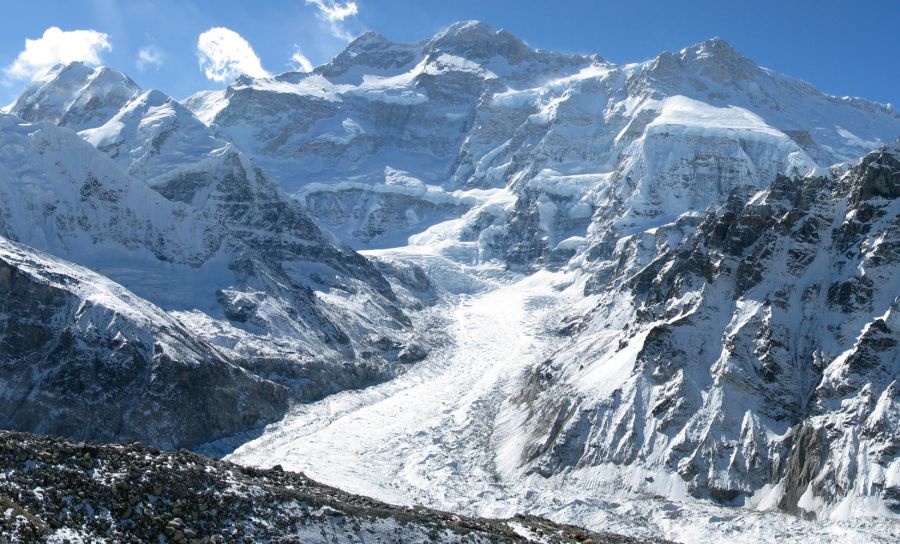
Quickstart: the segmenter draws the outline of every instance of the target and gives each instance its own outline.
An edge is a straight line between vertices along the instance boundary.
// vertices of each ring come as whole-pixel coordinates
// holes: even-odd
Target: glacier
[[[843,455],[808,463],[791,456],[807,450],[828,458],[826,442],[808,442],[836,417],[823,399],[822,360],[842,353],[812,319],[832,301],[800,297],[810,287],[843,289],[821,237],[799,240],[810,246],[783,250],[788,273],[774,259],[734,263],[736,243],[706,265],[688,251],[712,228],[713,217],[729,217],[746,205],[746,230],[779,214],[805,214],[804,197],[820,201],[807,230],[838,229],[852,165],[862,155],[897,138],[900,118],[891,106],[827,96],[808,85],[757,66],[718,38],[642,63],[617,67],[598,57],[570,56],[546,66],[553,53],[509,49],[509,36],[467,22],[418,44],[394,44],[370,34],[349,45],[347,53],[309,75],[285,74],[270,80],[242,79],[203,106],[197,96],[185,101],[200,117],[236,139],[254,140],[248,152],[270,168],[305,173],[283,179],[317,220],[375,259],[411,259],[460,290],[458,267],[511,274],[496,288],[474,285],[485,307],[469,310],[471,288],[462,288],[463,324],[447,326],[451,348],[387,385],[338,395],[298,410],[228,457],[249,464],[279,463],[387,500],[502,516],[525,504],[544,515],[638,535],[662,535],[692,541],[777,539],[797,542],[829,532],[836,541],[890,535],[893,486],[896,462],[889,431],[870,446],[842,437]],[[430,193],[476,196],[456,219],[434,213],[432,226],[405,218],[423,207],[389,180],[398,169]],[[873,401],[847,400],[862,417],[892,417],[897,348],[886,339],[885,381],[871,382]],[[441,140],[408,139],[442,114],[440,139],[449,124],[468,119],[454,147]],[[541,330],[536,352],[523,356],[518,347],[534,345],[532,337],[504,339],[499,324],[511,319]],[[746,279],[769,269],[773,279],[787,273],[787,285],[741,298]],[[858,311],[845,336],[879,318],[887,307],[839,308],[835,323]],[[844,240],[841,247],[875,244],[896,227],[881,222],[860,229],[872,238]],[[625,513],[646,499],[643,529],[602,509],[621,502]],[[809,189],[771,212],[768,192],[797,183]],[[888,257],[879,295],[864,295],[889,303],[895,290],[896,262]],[[707,368],[696,359],[709,346],[742,351]],[[298,128],[296,118],[270,118],[280,100],[309,115]],[[426,227],[398,249],[384,235]],[[741,277],[705,285],[703,277],[736,267]],[[400,114],[411,132],[395,135],[372,110],[394,122]],[[474,43],[476,66],[446,58]],[[496,298],[510,281],[525,300]],[[714,519],[700,529],[693,523],[696,507]],[[528,303],[529,284],[541,281],[543,295]],[[788,291],[797,297],[782,299],[783,317],[767,309]],[[761,375],[770,385],[752,385],[739,372]],[[803,338],[810,346],[793,352],[780,347]],[[577,506],[582,489],[591,489],[592,506]],[[807,522],[772,511],[784,510],[820,520]],[[409,100],[386,100],[385,84]],[[771,366],[788,358],[799,361],[790,370]],[[323,460],[334,443],[342,444],[334,461]],[[433,374],[445,365],[466,375]],[[434,91],[439,75],[447,76],[446,88]],[[654,352],[660,368],[644,370]],[[432,406],[436,395],[448,405],[441,411]],[[360,56],[356,73],[346,66]],[[456,382],[472,383],[459,394]],[[897,217],[891,206],[880,216]]]

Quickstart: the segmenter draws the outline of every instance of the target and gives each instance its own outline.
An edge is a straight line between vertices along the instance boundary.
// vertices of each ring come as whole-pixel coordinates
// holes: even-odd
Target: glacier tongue
[[[843,310],[876,299],[892,308],[890,293],[896,293],[896,261],[879,258],[894,245],[897,189],[892,156],[875,153],[838,180],[781,178],[767,191],[750,190],[708,217],[691,217],[623,240],[617,258],[658,260],[648,268],[621,263],[615,282],[624,292],[589,289],[597,293],[584,298],[585,284],[596,278],[577,269],[518,276],[489,264],[463,265],[467,276],[480,277],[473,294],[449,296],[432,312],[447,318],[448,344],[401,377],[380,386],[336,395],[300,408],[227,457],[239,463],[293,467],[326,482],[401,504],[418,503],[481,515],[504,516],[523,509],[561,521],[640,536],[661,536],[687,542],[802,542],[891,541],[892,515],[877,492],[891,485],[896,463],[889,446],[896,368],[896,310],[855,313]],[[770,351],[784,349],[786,341],[771,342],[755,333],[766,313],[778,323],[770,335],[794,334],[794,314],[773,312],[772,304],[755,300],[752,288],[784,293],[784,284],[822,282],[834,270],[807,260],[799,250],[843,221],[844,241],[820,248],[823,254],[858,245],[866,252],[838,268],[852,274],[861,269],[882,279],[885,296],[867,296],[865,286],[830,287],[830,305],[817,308],[823,320],[865,333],[849,337],[852,350],[834,359],[814,397],[809,429],[828,429],[839,445],[832,455],[798,426],[795,451],[826,456],[825,463],[790,467],[789,453],[778,453],[801,398],[792,388],[811,369],[767,368],[786,357],[763,358],[761,373],[780,372],[783,378],[760,390],[746,389],[746,341]],[[459,236],[460,221],[448,221],[414,238],[411,246],[370,252],[378,258],[416,262],[441,284],[461,292],[458,258],[473,262]],[[796,239],[782,249],[792,256],[777,266],[742,266],[734,261],[759,237],[773,244],[767,228]],[[709,473],[709,485],[750,485],[747,497],[738,501],[721,491],[718,498],[735,506],[720,506],[699,492],[692,475],[666,459],[687,460]],[[717,282],[704,288],[706,266],[697,260],[696,244],[722,245]],[[680,363],[675,350],[695,350],[711,344],[725,349],[722,361],[708,368],[689,357]],[[660,386],[641,388],[647,359],[664,339],[673,356],[656,360],[652,377]],[[768,455],[783,455],[784,482],[755,467]],[[696,454],[680,445],[665,451],[664,432],[686,443],[705,432]],[[822,225],[822,229],[788,229],[758,221],[760,217]],[[640,257],[641,247],[662,241],[673,246],[658,257]],[[819,514],[816,522],[778,512],[778,507]],[[719,469],[715,447],[732,456],[730,469]],[[798,330],[827,339],[838,330],[802,327]],[[641,309],[644,299],[663,305],[661,317]],[[722,339],[704,336],[717,320],[722,324]],[[702,427],[681,431],[682,412]],[[846,467],[855,463],[869,471],[854,478]],[[846,418],[860,418],[869,430],[858,436],[856,423]],[[560,336],[560,317],[573,318],[564,328]],[[729,281],[727,270],[738,270],[739,278]],[[638,458],[627,458],[640,447],[646,451]],[[853,352],[861,364],[845,364]],[[665,365],[677,366],[685,371],[666,372]],[[698,384],[711,388],[701,392],[689,390]]]
[[[498,270],[470,268],[454,275],[461,282],[468,275],[483,275],[483,279],[474,285],[454,286],[463,294],[451,294],[420,318],[430,325],[441,322],[447,335],[444,345],[399,378],[362,390],[336,394],[313,404],[299,406],[281,422],[270,427],[262,437],[238,448],[226,458],[236,462],[267,465],[280,464],[326,482],[341,482],[345,489],[402,503],[424,503],[455,511],[477,511],[494,516],[512,515],[517,510],[505,494],[494,456],[494,420],[525,369],[550,353],[561,338],[547,327],[546,319],[563,301],[552,285],[562,288],[572,280],[560,274],[540,273],[524,278]],[[427,252],[406,251],[396,256],[428,268],[447,267],[451,273],[460,266]],[[382,259],[392,256],[392,249],[378,252]]]

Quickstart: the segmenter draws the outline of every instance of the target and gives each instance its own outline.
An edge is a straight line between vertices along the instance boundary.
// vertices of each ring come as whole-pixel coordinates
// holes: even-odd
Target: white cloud
[[[343,4],[333,0],[306,0],[307,5],[314,5],[318,10],[321,17],[330,22],[337,22],[342,21],[348,17],[358,15],[358,7],[356,3],[352,1]]]
[[[142,71],[150,67],[159,68],[163,62],[163,53],[159,48],[153,45],[142,46],[138,51],[135,63],[137,69]]]
[[[84,30],[64,31],[57,27],[48,27],[41,38],[25,40],[25,48],[5,71],[8,78],[15,79],[29,79],[51,67],[57,64],[79,61],[95,65],[101,64],[101,53],[112,49],[108,34],[92,30]]]
[[[197,47],[201,66],[207,78],[214,81],[221,82],[233,79],[242,74],[246,74],[252,77],[265,77],[270,75],[262,66],[260,60],[248,42],[236,32],[224,27],[214,27],[199,35]]]
[[[294,64],[294,69],[298,71],[308,72],[312,71],[314,67],[310,60],[300,51],[299,46],[295,45],[294,44],[295,50],[290,59]]]
[[[306,4],[315,6],[318,11],[318,17],[323,20],[329,23],[331,31],[334,36],[347,41],[352,40],[354,36],[344,27],[343,23],[345,19],[358,15],[358,5],[353,1],[349,1],[342,3],[337,0],[306,0]]]

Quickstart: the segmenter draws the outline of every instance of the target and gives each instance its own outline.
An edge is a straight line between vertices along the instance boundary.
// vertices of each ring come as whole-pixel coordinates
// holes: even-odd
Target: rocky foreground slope
[[[391,543],[406,542],[471,543],[637,544],[644,541],[608,534],[599,534],[525,515],[506,520],[469,518],[419,507],[396,507],[319,484],[300,474],[243,467],[210,459],[186,451],[164,452],[139,445],[95,445],[0,431],[0,542],[215,542]]]

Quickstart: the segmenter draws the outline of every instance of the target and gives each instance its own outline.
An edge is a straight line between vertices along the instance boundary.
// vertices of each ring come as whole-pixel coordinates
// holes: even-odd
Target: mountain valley
[[[271,478],[310,478],[330,486],[349,533],[304,511],[294,536],[321,529],[339,541],[390,541],[401,512],[416,519],[403,539],[425,539],[440,527],[440,541],[578,541],[598,537],[699,542],[894,542],[900,535],[900,116],[893,106],[824,94],[808,84],[759,66],[717,37],[640,63],[617,65],[598,55],[564,54],[532,48],[512,33],[464,20],[419,43],[398,43],[369,31],[323,66],[265,77],[240,76],[221,90],[201,91],[181,101],[142,87],[122,72],[79,62],[55,66],[30,83],[0,116],[0,427],[92,443],[142,443],[165,450],[187,449],[225,461],[204,460],[193,453],[164,453],[208,466],[231,485],[269,489]],[[7,432],[15,446],[58,450],[60,443]],[[86,446],[105,456],[132,446]],[[346,492],[372,497],[364,513]],[[541,527],[558,536],[541,540],[532,534]],[[29,516],[31,502],[10,496]],[[90,541],[96,528],[71,532]],[[574,534],[572,524],[599,534]]]

